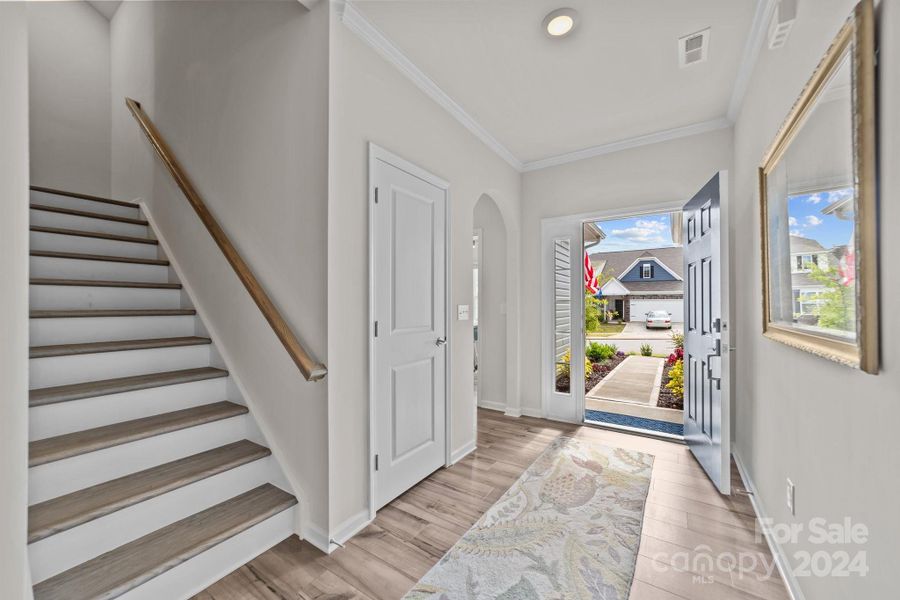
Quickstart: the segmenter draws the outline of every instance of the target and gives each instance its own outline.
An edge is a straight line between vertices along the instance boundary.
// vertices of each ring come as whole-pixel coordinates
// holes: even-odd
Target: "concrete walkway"
[[[652,357],[638,356],[629,356],[595,386],[587,395],[592,397],[638,403],[649,405],[656,405],[665,359]]]
[[[656,407],[665,361],[661,358],[638,356],[629,356],[585,395],[586,409],[603,411],[677,423],[683,420],[682,410]]]

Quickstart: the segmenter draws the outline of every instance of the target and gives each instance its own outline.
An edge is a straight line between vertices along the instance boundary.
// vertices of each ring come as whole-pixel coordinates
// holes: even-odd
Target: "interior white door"
[[[684,437],[693,453],[711,479],[723,494],[730,494],[730,416],[728,298],[727,199],[727,172],[719,172],[684,206],[683,231],[686,283],[684,293],[685,330],[684,375]]]
[[[374,313],[375,318],[372,361],[374,402],[374,505],[377,510],[445,464],[446,431],[445,427],[447,338],[446,333],[446,189],[412,173],[412,169],[375,157],[372,164],[375,199],[372,208]]]

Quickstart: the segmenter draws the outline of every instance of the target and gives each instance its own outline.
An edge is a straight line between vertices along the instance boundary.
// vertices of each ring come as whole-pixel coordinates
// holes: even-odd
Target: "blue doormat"
[[[585,410],[585,420],[590,421],[630,427],[674,435],[683,436],[683,424],[679,423],[673,423],[662,421],[607,412],[594,410]]]

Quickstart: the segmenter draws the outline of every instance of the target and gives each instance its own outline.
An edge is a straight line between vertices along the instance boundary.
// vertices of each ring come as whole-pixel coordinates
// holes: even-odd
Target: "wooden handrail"
[[[138,102],[126,97],[126,104],[157,153],[222,252],[295,363],[308,381],[316,381],[322,379],[327,373],[326,366],[315,361],[302,346],[251,270],[207,207],[170,148]]]

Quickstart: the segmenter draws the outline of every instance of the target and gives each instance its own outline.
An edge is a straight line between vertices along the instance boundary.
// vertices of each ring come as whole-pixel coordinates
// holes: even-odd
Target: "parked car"
[[[670,312],[658,310],[656,311],[651,311],[646,313],[646,317],[645,324],[647,329],[656,328],[671,329],[672,325],[671,316]]]

